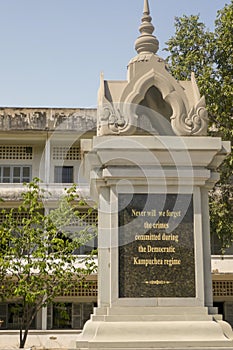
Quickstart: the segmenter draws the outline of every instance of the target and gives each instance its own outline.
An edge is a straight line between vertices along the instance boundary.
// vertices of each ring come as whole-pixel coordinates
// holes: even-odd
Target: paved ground
[[[48,331],[44,332],[40,331],[33,331],[28,337],[27,342],[25,348],[29,348],[33,347],[35,349],[64,349],[75,348],[75,342],[77,339],[77,335],[81,332],[77,331],[57,332]],[[0,349],[18,349],[19,343],[19,335],[14,331],[7,331],[9,332],[0,331]]]

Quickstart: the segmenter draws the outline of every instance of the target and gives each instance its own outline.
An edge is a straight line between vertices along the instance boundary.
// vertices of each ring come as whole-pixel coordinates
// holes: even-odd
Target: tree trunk
[[[23,321],[20,327],[20,344],[19,348],[24,348],[24,347],[26,343],[27,338],[31,324],[32,324],[33,320],[37,313],[40,308],[39,306],[38,310],[36,307],[33,311],[32,309],[29,316],[28,306],[27,305],[26,315],[25,317],[25,313],[23,319],[26,323],[25,328],[23,333],[23,326],[24,322]],[[26,317],[26,321],[25,319]]]
[[[19,348],[24,348],[27,338],[29,329],[28,331],[28,329],[25,329],[24,334],[22,329],[20,329],[20,330],[20,343]]]

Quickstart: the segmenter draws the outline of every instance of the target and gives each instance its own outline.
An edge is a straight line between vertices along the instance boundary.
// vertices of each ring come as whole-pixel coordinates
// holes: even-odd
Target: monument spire
[[[148,0],[144,0],[144,9],[143,14],[145,14],[149,15],[150,13]]]
[[[158,50],[159,46],[159,43],[156,37],[152,34],[154,31],[154,27],[152,23],[151,22],[152,18],[150,15],[149,3],[148,0],[144,0],[144,5],[143,14],[140,27],[139,26],[140,35],[137,39],[135,43],[135,48],[138,54],[145,53],[151,53],[155,54]]]

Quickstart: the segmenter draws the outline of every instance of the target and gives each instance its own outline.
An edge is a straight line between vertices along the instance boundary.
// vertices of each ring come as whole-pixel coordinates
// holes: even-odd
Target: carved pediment
[[[98,135],[122,135],[139,134],[144,133],[172,135],[171,134],[183,136],[192,135],[206,135],[207,131],[208,117],[205,105],[205,98],[201,97],[193,74],[190,82],[178,82],[168,71],[166,63],[163,59],[156,55],[159,46],[157,38],[152,34],[154,30],[151,20],[148,1],[144,1],[144,6],[142,22],[139,28],[140,34],[135,43],[135,48],[138,55],[129,62],[127,81],[104,81],[102,75],[100,85],[98,101],[99,108],[98,115]],[[143,106],[146,110],[138,109],[136,106]]]
[[[113,101],[109,101],[105,93],[106,86],[110,89],[106,81],[102,85],[103,89],[99,92],[98,130],[98,135],[119,135],[142,134],[144,129],[145,133],[169,135],[173,134],[182,136],[193,135],[207,135],[208,115],[205,106],[205,100],[203,96],[201,99],[194,76],[191,81],[185,83],[185,87],[179,82],[175,80],[167,70],[164,62],[154,56],[141,67],[137,66],[139,62],[135,61],[131,64],[135,65],[134,70],[135,74],[130,77],[130,81],[126,84],[121,85],[122,89],[121,93],[117,92],[120,97],[118,101],[114,100],[114,91],[115,87],[112,81],[111,84]],[[142,112],[142,107],[146,108]],[[148,129],[151,124],[151,130]],[[136,107],[141,105],[141,108]],[[157,127],[158,123],[161,126]]]

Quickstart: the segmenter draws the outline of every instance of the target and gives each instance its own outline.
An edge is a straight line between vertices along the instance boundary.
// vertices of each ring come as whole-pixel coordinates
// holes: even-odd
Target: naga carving
[[[185,98],[176,91],[173,90],[165,96],[164,100],[171,106],[172,111],[172,115],[170,118],[171,127],[174,133],[179,136],[203,136],[207,134],[208,120],[208,113],[205,106],[205,100],[204,96],[189,110],[188,105],[185,101]],[[137,114],[137,104],[131,103],[124,103],[124,102],[116,104],[108,102],[98,108],[98,126],[97,133],[99,136],[108,135],[127,135],[138,134],[137,128],[139,127],[144,130],[142,116]],[[152,121],[145,109],[145,117],[150,119],[151,125],[155,126],[156,121]],[[167,120],[161,113],[161,119]],[[150,133],[154,134],[152,128]]]
[[[190,111],[186,111],[183,105],[182,108],[178,108],[173,109],[173,115],[171,118],[171,122],[172,128],[176,135],[183,136],[204,136],[207,134],[208,120],[208,113],[205,107],[205,100],[204,95],[196,104],[196,105],[191,108]]]
[[[207,131],[208,121],[208,113],[205,107],[205,97],[203,96],[200,100],[190,111],[187,118],[185,120],[185,124],[189,126],[191,135],[206,135]]]
[[[134,111],[126,104],[114,104],[108,103],[98,107],[98,123],[97,132],[99,136],[108,135],[132,134],[135,130],[137,126],[137,117]]]

